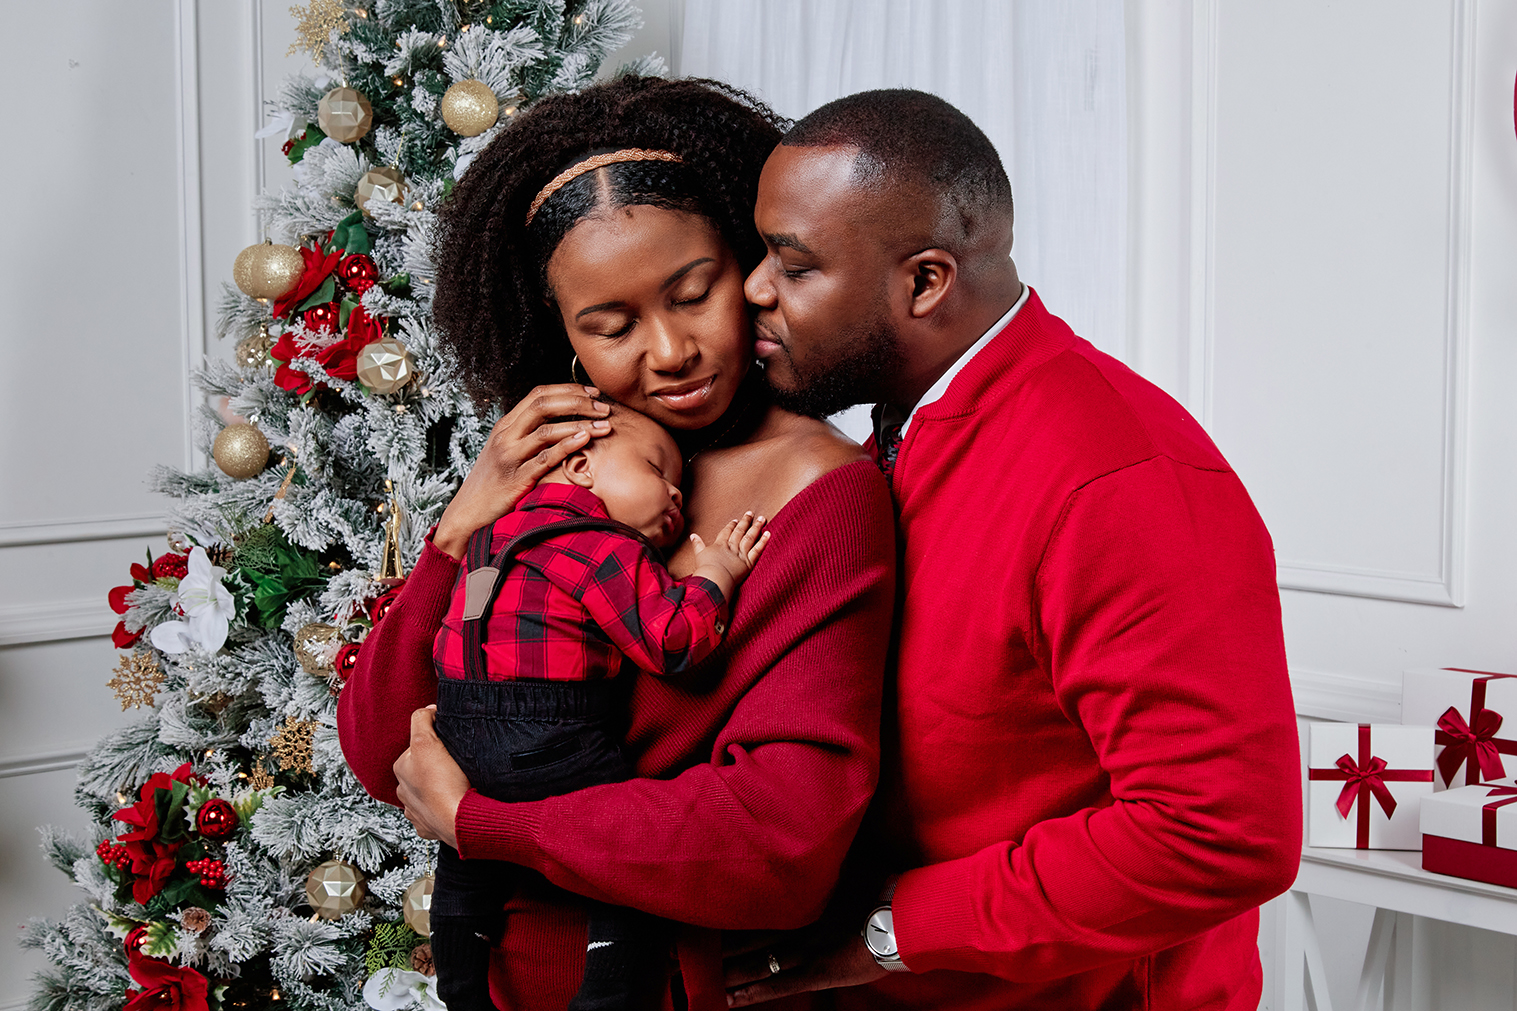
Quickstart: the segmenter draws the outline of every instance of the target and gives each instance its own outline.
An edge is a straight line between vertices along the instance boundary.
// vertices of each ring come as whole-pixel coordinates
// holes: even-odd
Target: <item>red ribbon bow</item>
[[[1337,811],[1346,819],[1357,801],[1358,807],[1356,848],[1364,849],[1369,847],[1370,811],[1369,806],[1371,795],[1378,801],[1389,819],[1398,805],[1385,783],[1391,781],[1432,782],[1433,770],[1390,770],[1386,761],[1371,754],[1371,726],[1361,723],[1358,727],[1358,760],[1346,753],[1336,760],[1337,771],[1322,769],[1309,769],[1309,780],[1345,781],[1336,803]]]
[[[1468,775],[1473,776],[1478,768],[1480,776],[1487,780],[1505,778],[1505,771],[1498,746],[1494,739],[1503,722],[1503,717],[1492,709],[1475,710],[1473,729],[1455,707],[1451,707],[1438,719],[1436,741],[1446,745],[1438,758],[1438,767],[1446,785],[1450,785],[1460,766],[1469,761]]]
[[[1496,813],[1499,808],[1517,802],[1517,787],[1499,786],[1489,790],[1487,796],[1498,796],[1506,798],[1483,805],[1482,811],[1482,845],[1497,847],[1497,830]]]
[[[1504,740],[1494,737],[1504,721],[1500,713],[1485,708],[1486,686],[1489,681],[1513,676],[1454,668],[1448,668],[1455,671],[1483,675],[1473,680],[1471,687],[1470,719],[1467,723],[1455,707],[1450,707],[1438,721],[1435,743],[1445,745],[1436,762],[1446,786],[1450,786],[1460,766],[1467,763],[1465,785],[1476,785],[1485,780],[1505,778],[1505,770],[1500,754],[1517,754],[1517,740]]]

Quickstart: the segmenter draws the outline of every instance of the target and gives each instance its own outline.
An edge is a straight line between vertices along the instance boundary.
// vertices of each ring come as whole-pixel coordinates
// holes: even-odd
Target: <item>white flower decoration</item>
[[[372,975],[364,985],[363,996],[366,1003],[376,1011],[400,1011],[405,1008],[418,1006],[424,1011],[446,1011],[446,1005],[436,994],[436,977],[424,975],[418,972],[385,967]]]
[[[181,608],[188,621],[172,621],[161,623],[153,629],[150,638],[153,645],[164,653],[179,654],[197,645],[209,653],[218,652],[227,638],[230,619],[236,614],[232,594],[220,584],[227,570],[211,564],[205,549],[197,546],[190,550],[186,576],[180,580],[177,590],[171,597],[171,603]]]

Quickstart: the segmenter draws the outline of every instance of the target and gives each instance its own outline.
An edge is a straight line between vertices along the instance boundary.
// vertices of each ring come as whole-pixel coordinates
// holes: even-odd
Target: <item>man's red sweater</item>
[[[1197,423],[1165,394],[1074,334],[1032,295],[1013,320],[962,369],[941,399],[918,410],[900,447],[892,480],[904,542],[898,696],[884,739],[881,792],[887,838],[905,872],[893,896],[894,922],[906,972],[837,996],[845,1009],[1255,1009],[1260,995],[1256,907],[1292,882],[1299,857],[1301,822],[1297,744],[1270,538],[1238,478]]]
[[[707,662],[684,676],[634,678],[627,745],[640,778],[529,803],[501,803],[470,790],[457,810],[456,829],[461,856],[505,860],[531,867],[570,891],[706,928],[788,929],[803,926],[821,913],[877,780],[881,690],[894,592],[895,552],[890,501],[880,472],[866,460],[828,472],[800,492],[772,518],[770,546],[736,596],[727,638]],[[365,642],[357,667],[339,699],[338,726],[343,752],[359,781],[379,800],[397,804],[393,762],[407,746],[411,712],[436,700],[432,644],[449,604],[459,565],[428,542],[400,597]],[[508,905],[506,932],[491,969],[495,1001],[511,1011],[563,1011],[582,979],[587,926],[582,904],[522,894]],[[690,928],[680,938],[680,966],[692,1011],[726,1009],[716,930]]]

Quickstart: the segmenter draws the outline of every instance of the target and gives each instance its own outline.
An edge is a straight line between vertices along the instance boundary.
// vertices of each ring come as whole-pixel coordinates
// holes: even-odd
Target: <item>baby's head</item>
[[[610,415],[613,433],[593,440],[584,449],[572,455],[542,480],[558,483],[570,483],[589,490],[601,500],[611,518],[637,529],[662,549],[674,544],[683,529],[682,496],[679,487],[682,475],[682,457],[672,437],[663,427],[640,413],[615,404]]]

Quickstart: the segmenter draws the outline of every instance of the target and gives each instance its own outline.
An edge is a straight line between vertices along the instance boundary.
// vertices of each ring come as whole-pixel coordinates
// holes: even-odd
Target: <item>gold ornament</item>
[[[364,875],[354,865],[334,859],[325,862],[316,867],[308,877],[306,885],[306,897],[315,914],[322,919],[334,920],[357,909],[364,900],[367,890]]]
[[[357,359],[357,377],[363,384],[376,393],[391,394],[407,385],[415,375],[415,364],[405,345],[397,338],[386,338],[373,342],[364,347]]]
[[[261,473],[267,464],[270,450],[269,443],[261,431],[254,425],[240,422],[228,425],[217,435],[212,447],[212,455],[219,468],[230,477],[237,479],[245,479],[254,477]]]
[[[403,918],[406,924],[419,935],[430,936],[430,906],[435,883],[435,876],[429,873],[413,881],[404,891],[402,901]]]
[[[370,214],[367,204],[372,199],[397,203],[403,203],[406,188],[403,175],[397,168],[382,167],[368,171],[361,176],[357,185],[354,196],[355,205],[362,210],[366,216]]]
[[[264,767],[262,757],[256,760],[249,776],[249,783],[253,789],[261,791],[273,788],[275,784],[272,774]]]
[[[299,281],[304,269],[304,261],[300,251],[290,246],[266,241],[243,249],[234,260],[233,278],[238,288],[251,297],[262,299],[278,299],[292,290]]]
[[[337,0],[313,0],[306,9],[293,5],[288,11],[298,22],[296,30],[297,40],[289,46],[286,56],[294,55],[303,48],[309,51],[315,64],[320,65],[326,45],[333,30],[345,35],[350,28],[343,7]]]
[[[315,773],[312,763],[313,753],[313,737],[317,722],[300,720],[288,716],[285,723],[269,741],[270,745],[282,771],[293,773]]]
[[[372,124],[372,105],[366,97],[354,89],[343,86],[331,90],[318,102],[318,123],[323,132],[328,136],[344,144],[355,142],[367,134]]]
[[[309,674],[325,677],[333,673],[336,652],[343,643],[341,632],[337,627],[326,623],[315,622],[304,625],[294,635],[294,652],[302,667]]]
[[[498,118],[500,107],[498,100],[490,88],[478,80],[458,81],[448,88],[440,103],[441,115],[448,128],[463,137],[473,137],[483,133],[494,125]]]
[[[164,672],[149,652],[137,652],[120,658],[114,670],[114,677],[107,682],[121,704],[122,712],[131,707],[151,707],[165,677]]]
[[[269,353],[276,341],[261,324],[259,333],[248,336],[239,341],[234,350],[234,360],[237,365],[246,368],[255,368],[272,364]]]
[[[381,511],[388,510],[380,569],[374,576],[377,581],[394,587],[405,581],[405,573],[401,556],[400,537],[401,514],[397,497],[393,493],[393,486],[391,480],[386,478],[386,490],[391,496],[390,501],[381,507]]]

